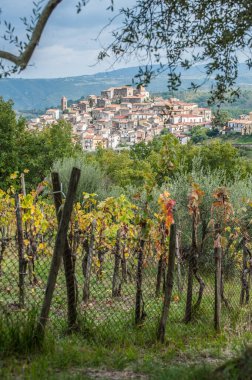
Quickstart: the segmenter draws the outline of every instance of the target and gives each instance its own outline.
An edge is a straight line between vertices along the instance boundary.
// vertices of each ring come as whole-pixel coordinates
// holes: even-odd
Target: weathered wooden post
[[[193,214],[192,223],[192,243],[190,251],[188,257],[188,276],[187,293],[186,306],[184,322],[186,323],[190,322],[192,318],[192,307],[193,287],[194,266],[194,257],[196,253],[197,248],[196,231],[196,218],[195,214]]]
[[[121,283],[119,275],[120,264],[121,260],[121,229],[119,228],[117,232],[117,236],[116,241],[114,252],[114,267],[112,285],[112,297],[119,297],[121,292]]]
[[[19,307],[23,309],[25,302],[25,281],[26,261],[24,257],[24,244],[23,235],[22,218],[19,195],[18,193],[15,193],[15,200],[16,214],[17,234],[18,246],[19,268]]]
[[[143,259],[146,234],[146,223],[144,220],[141,225],[141,234],[138,251],[137,253],[138,255],[137,267],[136,280],[136,291],[135,312],[135,322],[137,326],[143,320],[144,316],[144,311],[142,295],[142,282],[143,272],[142,274],[143,268]]]
[[[83,289],[83,299],[84,303],[88,303],[90,296],[90,287],[91,273],[92,263],[94,251],[95,238],[96,220],[94,219],[92,223],[91,230],[91,234],[90,241],[88,245],[87,259],[86,264],[85,273],[85,277]]]
[[[214,243],[215,265],[215,302],[214,323],[215,331],[220,332],[221,328],[221,297],[222,299],[221,292],[221,276],[222,278],[221,269],[222,253],[220,228],[220,224],[215,224],[215,236]]]
[[[165,277],[166,257],[165,253],[162,251],[165,250],[165,229],[166,231],[165,223],[163,220],[160,224],[161,240],[161,248],[162,252],[159,259],[158,264],[157,276],[156,283],[156,289],[155,294],[157,298],[158,296],[159,298],[160,294],[161,287],[162,277],[164,281],[163,288],[164,290],[165,288]]]
[[[176,225],[172,223],[170,230],[169,254],[168,261],[168,268],[166,278],[165,287],[164,300],[162,312],[158,330],[157,339],[163,343],[165,339],[166,324],[169,313],[170,306],[172,297],[172,293],[174,281],[175,255],[176,257]]]
[[[35,333],[35,339],[39,339],[43,338],[46,324],[48,319],[50,309],[54,290],[55,289],[56,281],[61,261],[61,257],[63,256],[65,250],[67,237],[67,233],[71,216],[75,196],[80,176],[80,170],[76,168],[73,168],[69,184],[68,190],[64,207],[62,213],[62,217],[58,229],[50,270],[48,278],[46,290],[40,316]]]
[[[249,276],[251,269],[250,270],[251,258],[251,254],[249,250],[246,245],[247,240],[245,236],[242,239],[241,244],[243,252],[242,270],[241,279],[241,286],[240,301],[240,305],[244,305],[244,303],[248,304],[249,303],[250,293],[250,289]]]
[[[72,252],[66,237],[65,248],[63,255],[63,259],[65,274],[67,291],[68,313],[68,329],[71,331],[75,329],[77,324],[77,300],[76,283],[75,278],[74,267],[72,257]],[[54,201],[58,223],[60,225],[62,214],[62,195],[59,174],[53,171],[52,176],[52,185],[53,189]]]
[[[181,296],[183,288],[182,286],[181,275],[181,265],[180,248],[180,232],[178,231],[176,231],[176,250],[177,268],[177,287],[179,296]]]

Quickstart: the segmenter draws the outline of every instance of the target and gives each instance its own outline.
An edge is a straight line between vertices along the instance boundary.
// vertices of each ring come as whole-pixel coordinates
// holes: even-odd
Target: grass
[[[59,274],[45,341],[40,350],[32,345],[34,328],[44,292],[50,260],[50,256],[37,258],[35,268],[39,283],[35,286],[29,285],[26,278],[26,310],[20,310],[16,305],[18,298],[18,271],[16,258],[6,254],[4,261],[4,271],[0,284],[0,351],[0,379],[90,379],[94,368],[105,379],[113,379],[115,371],[130,376],[136,374],[148,375],[152,379],[207,379],[213,368],[241,350],[252,338],[250,305],[243,307],[239,306],[240,286],[240,275],[238,270],[231,278],[225,280],[225,294],[232,308],[222,308],[222,334],[216,334],[213,327],[214,293],[214,272],[201,273],[206,284],[201,305],[192,322],[188,324],[183,323],[186,298],[186,289],[178,296],[177,285],[175,281],[174,293],[175,297],[171,305],[166,334],[166,343],[162,345],[156,342],[156,330],[163,302],[162,296],[155,298],[156,266],[150,261],[144,270],[143,285],[143,297],[147,316],[140,327],[134,327],[134,314],[135,290],[134,281],[129,279],[122,287],[122,297],[111,298],[112,264],[108,261],[104,267],[103,278],[98,281],[94,270],[92,277],[90,302],[85,306],[81,301],[82,288],[83,282],[80,258],[77,258],[76,276],[78,283],[79,301],[78,310],[80,329],[78,335],[66,336],[66,292],[63,271]],[[194,283],[194,302],[197,295],[198,284]]]
[[[229,357],[240,350],[250,338],[252,334],[238,338],[231,337],[226,334],[216,335],[212,332],[207,334],[203,326],[200,329],[194,325],[189,325],[183,335],[181,329],[168,331],[170,335],[165,345],[156,343],[148,344],[142,342],[134,343],[130,342],[120,343],[98,344],[84,338],[81,334],[62,337],[55,340],[44,346],[41,352],[31,353],[24,352],[23,355],[13,356],[4,359],[0,366],[0,378],[4,380],[21,379],[41,380],[64,379],[90,379],[94,370],[104,379],[112,379],[116,372],[118,378],[126,374],[134,374],[136,379],[138,375],[147,376],[151,379],[209,379],[213,369]]]
[[[181,322],[174,323],[170,319],[167,324],[166,341],[164,345],[155,342],[155,329],[153,328],[146,335],[145,326],[136,329],[130,324],[126,323],[119,328],[112,325],[110,329],[106,329],[101,325],[97,326],[96,334],[92,335],[85,322],[78,334],[71,335],[57,334],[49,328],[47,332],[44,344],[40,349],[32,347],[31,340],[36,312],[31,313],[23,314],[23,319],[13,324],[8,324],[7,319],[2,322],[0,331],[1,341],[0,378],[4,380],[25,379],[33,380],[72,379],[94,379],[94,371],[103,379],[119,379],[125,376],[146,376],[150,379],[212,379],[211,375],[214,368],[241,351],[252,339],[252,333],[238,328],[232,332],[228,329],[223,329],[222,334],[216,334],[212,326],[206,321],[198,319],[186,325]]]

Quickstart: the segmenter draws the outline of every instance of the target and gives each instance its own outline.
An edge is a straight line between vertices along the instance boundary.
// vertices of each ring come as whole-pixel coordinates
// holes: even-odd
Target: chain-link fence
[[[161,315],[164,299],[165,286],[167,271],[167,255],[157,258],[154,245],[148,243],[142,252],[143,256],[139,264],[139,248],[131,252],[121,250],[120,254],[110,251],[96,249],[94,244],[88,288],[88,296],[85,292],[87,285],[85,238],[79,240],[78,246],[72,257],[74,263],[78,321],[87,333],[96,338],[118,334],[124,334],[134,328],[136,321],[136,296],[139,285],[139,265],[141,266],[141,278],[139,302],[140,313],[138,317],[138,325],[144,334],[154,338]],[[16,319],[33,309],[40,310],[44,298],[51,262],[55,237],[46,241],[47,248],[46,253],[31,252],[31,246],[25,247],[25,258],[26,262],[23,273],[19,273],[19,265],[18,246],[16,238],[12,237],[1,241],[0,309],[1,315],[11,319]],[[222,257],[221,296],[221,328],[234,328],[238,323],[250,328],[251,318],[249,292],[251,277],[250,265],[242,277],[242,267],[245,263],[236,264],[230,269],[225,261],[225,257]],[[213,253],[211,261],[206,263],[199,258],[197,266],[197,273],[193,272],[191,315],[188,320],[195,324],[203,322],[208,325],[214,326],[216,291],[215,275],[216,267]],[[177,248],[174,272],[174,281],[169,316],[167,323],[171,325],[186,323],[188,302],[188,270],[190,258],[181,248]],[[62,262],[57,279],[49,320],[49,328],[59,332],[65,330],[67,326],[67,295],[65,275]],[[23,276],[24,283],[21,290],[19,276]],[[22,290],[23,305],[20,304],[20,294]],[[125,240],[124,246],[133,245]],[[46,243],[39,241],[37,245]],[[246,294],[242,301],[242,293]]]
[[[150,340],[155,340],[166,324],[171,329],[183,329],[188,323],[218,330],[240,328],[244,330],[251,327],[250,291],[252,272],[249,234],[244,232],[237,238],[239,230],[235,226],[235,232],[224,245],[222,236],[227,229],[217,223],[206,245],[205,233],[199,234],[198,209],[193,202],[189,222],[185,218],[186,206],[174,225],[169,208],[172,203],[169,198],[162,198],[165,202],[165,210],[169,210],[168,219],[163,219],[163,215],[154,215],[156,223],[143,213],[139,219],[135,207],[122,197],[118,199],[109,198],[97,206],[86,194],[89,203],[73,205],[74,194],[69,191],[63,208],[59,180],[57,176],[53,180],[53,194],[56,212],[51,198],[39,203],[36,193],[21,198],[21,205],[16,194],[16,203],[11,203],[10,196],[1,194],[2,200],[9,207],[1,209],[0,228],[0,315],[2,320],[22,322],[24,316],[34,313],[38,322],[57,334],[70,329],[81,329],[87,337],[98,339],[122,339],[141,335]],[[64,213],[70,198],[73,202],[66,217]],[[67,228],[69,223],[68,234],[60,234],[63,228]],[[190,223],[191,237],[185,228]]]

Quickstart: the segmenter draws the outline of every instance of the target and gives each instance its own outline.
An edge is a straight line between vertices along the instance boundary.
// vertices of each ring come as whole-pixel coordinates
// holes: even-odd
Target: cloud
[[[38,47],[33,56],[31,62],[32,66],[28,67],[20,76],[26,78],[67,76],[87,74],[105,70],[111,65],[112,61],[107,61],[95,67],[89,67],[96,63],[97,56],[102,46],[107,45],[111,40],[111,35],[108,30],[105,30],[100,39],[96,40],[99,32],[109,21],[114,14],[106,10],[111,0],[91,0],[78,16],[76,12],[76,6],[77,0],[64,0],[52,15],[47,25]],[[16,25],[16,31],[18,35],[24,35],[24,29],[19,16],[26,16],[30,14],[32,7],[32,0],[2,0],[0,6],[3,11],[3,17]],[[115,0],[115,4],[118,9],[126,3],[122,0]],[[2,39],[0,45],[2,49],[8,47]],[[127,0],[127,6],[134,4],[136,0]],[[0,30],[0,34],[3,34],[3,23]],[[117,27],[119,21],[116,20],[114,26]],[[116,67],[122,67],[122,64]]]

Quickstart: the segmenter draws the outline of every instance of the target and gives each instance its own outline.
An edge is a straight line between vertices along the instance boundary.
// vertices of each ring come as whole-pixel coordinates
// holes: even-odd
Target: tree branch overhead
[[[9,61],[15,65],[15,70],[20,70],[20,71],[24,70],[27,66],[33,54],[33,53],[39,42],[49,18],[55,9],[63,0],[49,0],[38,18],[37,22],[32,32],[31,37],[29,41],[22,52],[18,55],[16,55],[4,50],[0,50],[0,58]]]

